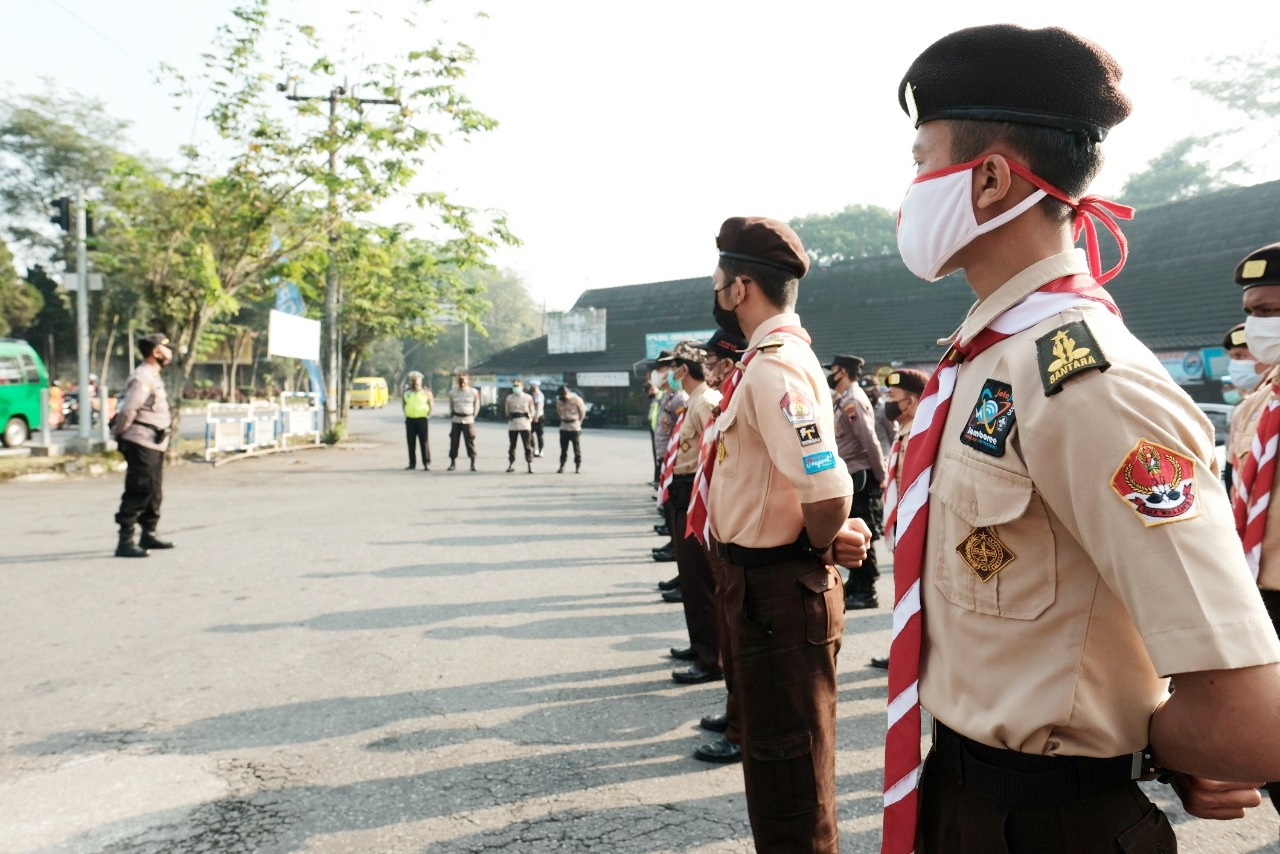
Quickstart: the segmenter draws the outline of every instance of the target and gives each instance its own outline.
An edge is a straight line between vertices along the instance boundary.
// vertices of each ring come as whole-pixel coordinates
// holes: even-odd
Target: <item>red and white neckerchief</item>
[[[719,431],[715,424],[717,416],[727,409],[734,392],[742,380],[746,367],[760,350],[753,348],[745,356],[742,361],[721,385],[721,401],[713,410],[700,440],[699,461],[694,480],[686,522],[685,536],[695,536],[704,547],[709,543],[709,492],[719,444]],[[781,333],[789,334],[810,345],[812,339],[802,326],[783,326],[769,332],[762,340],[767,340],[770,336]]]
[[[1272,384],[1268,392],[1268,399],[1259,418],[1257,429],[1248,454],[1237,476],[1237,487],[1232,501],[1237,532],[1241,538],[1247,562],[1256,581],[1260,572],[1262,544],[1265,534],[1269,503],[1275,482],[1277,446],[1280,441],[1280,385]]]
[[[888,520],[886,524],[883,538],[886,548],[893,552],[895,543],[892,526],[898,500],[897,474],[902,442],[900,434],[895,434],[888,460],[887,474],[884,489],[883,508],[884,518]]]
[[[1052,281],[1000,314],[967,343],[957,342],[950,347],[927,384],[918,405],[905,456],[902,493],[889,512],[886,528],[895,534],[895,600],[889,670],[888,727],[886,738],[882,854],[909,854],[915,847],[918,801],[917,787],[921,766],[918,679],[923,630],[921,583],[927,534],[931,477],[961,363],[995,344],[1080,304],[1101,303],[1118,316],[1114,302],[1091,276],[1073,275]]]
[[[660,506],[666,503],[669,493],[669,489],[674,477],[674,469],[679,450],[680,434],[688,410],[686,406],[679,413],[669,438],[668,446],[664,455],[663,463],[659,480],[660,487],[657,502]]]

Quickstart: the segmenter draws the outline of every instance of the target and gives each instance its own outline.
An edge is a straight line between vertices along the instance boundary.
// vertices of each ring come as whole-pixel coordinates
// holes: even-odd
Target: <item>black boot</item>
[[[456,468],[456,459],[450,458],[450,463],[446,471],[454,471]]]
[[[564,471],[565,466],[565,462],[566,461],[562,460],[557,471],[557,473],[563,473]]]
[[[846,595],[845,600],[846,610],[853,610],[874,609],[879,607],[878,599],[874,584],[874,579],[863,566],[849,569],[849,581],[846,586]]]
[[[533,474],[534,472],[533,470],[531,461],[527,461],[527,469],[528,473]]]
[[[575,474],[580,473],[580,469],[581,463],[579,462],[575,462]]]
[[[133,526],[125,526],[121,525],[119,532],[119,538],[117,547],[115,551],[115,556],[120,557],[145,557],[149,556],[148,551],[133,542],[133,538],[134,530]]]
[[[476,466],[476,462],[474,458],[471,458],[470,463],[470,471],[474,472],[477,471]]]
[[[174,543],[169,541],[163,541],[157,538],[154,527],[147,527],[143,526],[139,544],[143,549],[169,549],[174,548]]]
[[[507,473],[511,473],[514,472],[514,462],[510,462],[508,467],[506,471]],[[474,469],[474,463],[473,465],[473,471]]]

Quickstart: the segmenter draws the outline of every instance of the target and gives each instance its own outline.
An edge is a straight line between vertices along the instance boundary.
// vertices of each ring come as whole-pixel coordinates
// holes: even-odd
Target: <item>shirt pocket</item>
[[[1045,506],[1027,475],[1000,468],[954,451],[945,452],[944,476],[929,490],[943,519],[937,529],[941,535],[932,583],[950,603],[973,612],[1020,620],[1034,620],[1054,602],[1057,590],[1054,541]]]
[[[742,449],[740,438],[740,430],[736,427],[737,411],[729,411],[721,414],[716,421],[717,435],[716,459],[713,476],[721,474],[731,478],[737,471]]]

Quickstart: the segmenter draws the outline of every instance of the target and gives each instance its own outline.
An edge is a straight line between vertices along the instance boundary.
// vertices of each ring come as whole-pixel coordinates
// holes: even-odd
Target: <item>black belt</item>
[[[672,474],[672,483],[692,483],[696,473],[688,473],[686,474]]]
[[[782,563],[804,557],[813,557],[802,549],[798,542],[767,548],[753,548],[743,547],[730,543],[722,543],[716,542],[716,554],[733,564],[745,567],[751,567]]]
[[[1008,807],[1038,809],[1063,807],[1101,790],[1144,778],[1156,770],[1150,767],[1150,754],[1146,751],[1110,758],[1038,755],[991,747],[960,735],[935,719],[934,726],[934,755],[942,770],[958,782]]]

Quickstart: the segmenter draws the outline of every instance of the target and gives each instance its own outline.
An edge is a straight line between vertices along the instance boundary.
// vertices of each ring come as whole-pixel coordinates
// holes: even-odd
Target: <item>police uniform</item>
[[[1242,557],[1228,501],[1215,471],[1210,423],[1100,297],[1071,299],[1058,314],[1022,311],[1029,325],[1020,329],[1004,315],[1046,285],[1091,275],[1084,252],[1069,250],[1033,263],[976,304],[953,339],[971,354],[959,365],[945,418],[922,428],[939,442],[932,464],[920,585],[924,631],[919,670],[919,701],[935,718],[934,744],[920,783],[917,851],[1026,851],[1175,850],[1170,824],[1133,782],[1135,754],[1141,769],[1152,713],[1167,698],[1169,674],[1255,666],[1280,661],[1280,648]],[[1001,24],[959,31],[938,41],[914,61],[899,90],[900,103],[919,125],[939,118],[1046,125],[1095,144],[1129,112],[1128,100],[1118,91],[1119,67],[1103,50],[1061,29],[1028,30]]]
[[[509,463],[508,472],[514,471],[515,452],[517,440],[522,441],[525,458],[529,473],[533,473],[532,466],[533,452],[531,446],[531,421],[534,411],[533,397],[517,387],[507,397],[504,405],[508,421],[509,443],[508,459]]]
[[[581,461],[580,436],[586,412],[584,400],[573,392],[562,387],[561,392],[557,397],[556,408],[560,423],[559,427],[560,443],[560,465],[557,473],[562,473],[566,464],[569,446],[572,444],[574,455],[575,473],[580,472]]]
[[[420,448],[424,471],[429,471],[430,455],[428,436],[429,418],[433,401],[430,389],[423,387],[415,389],[411,386],[405,388],[402,395],[402,410],[405,416],[406,434],[409,461],[408,470],[415,469],[417,453]],[[422,376],[415,372],[412,376],[417,377]]]
[[[171,548],[173,544],[159,539],[156,532],[163,496],[162,482],[165,453],[168,449],[171,418],[165,385],[159,368],[149,360],[156,347],[169,346],[169,338],[158,333],[139,338],[138,347],[144,358],[127,379],[122,401],[111,426],[111,431],[127,464],[125,487],[115,520],[119,527],[119,541],[115,555],[130,557],[146,556],[148,550]],[[142,531],[139,544],[133,545],[134,528],[140,524]]]
[[[530,383],[533,412],[530,429],[531,433],[530,437],[534,457],[541,457],[545,446],[544,428],[546,399],[544,394],[541,390],[539,382],[534,381]]]
[[[819,361],[798,330],[799,316],[787,311],[764,320],[752,334],[742,376],[717,421],[719,437],[708,502],[711,545],[724,562],[728,638],[721,641],[733,672],[733,691],[738,710],[748,810],[756,846],[761,851],[836,851],[838,846],[835,806],[835,748],[836,660],[844,627],[843,586],[839,573],[808,549],[802,505],[851,495],[851,480],[835,449],[831,395]],[[717,244],[723,255],[742,261],[761,259],[800,278],[809,266],[798,237],[782,222],[735,218],[724,223]]]
[[[480,395],[479,390],[469,385],[465,388],[456,386],[449,391],[451,422],[450,445],[450,470],[455,469],[460,439],[464,441],[466,452],[470,460],[472,472],[476,470],[476,455],[474,422],[480,408]]]

